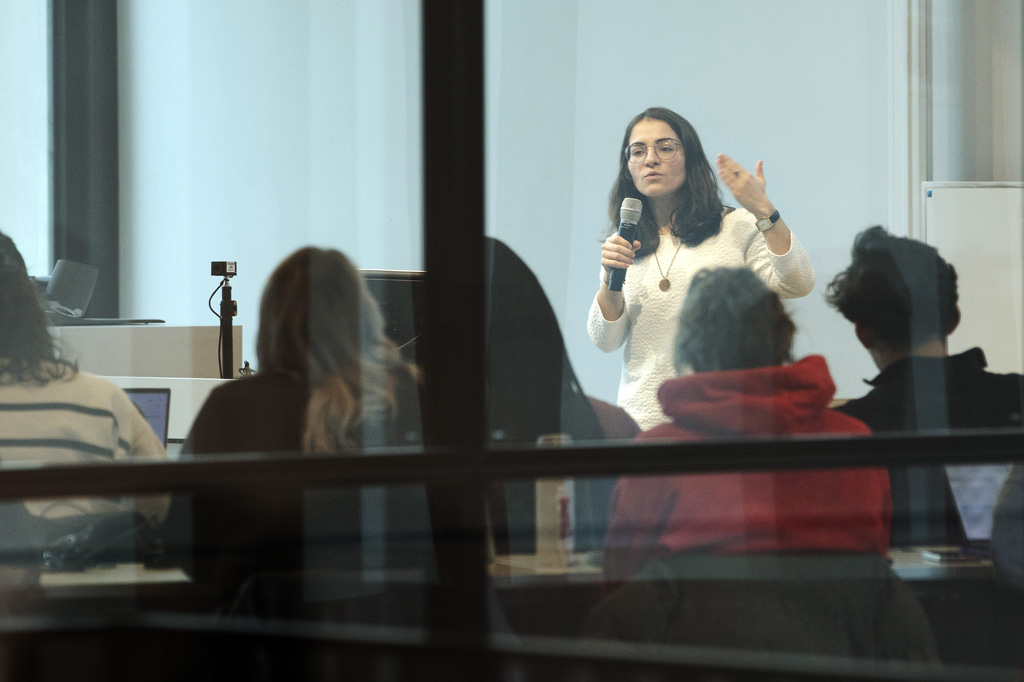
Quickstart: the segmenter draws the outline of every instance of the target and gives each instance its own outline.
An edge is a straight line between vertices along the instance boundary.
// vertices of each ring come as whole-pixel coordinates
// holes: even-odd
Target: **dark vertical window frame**
[[[63,258],[92,265],[99,269],[99,277],[88,314],[94,317],[117,317],[119,313],[119,196],[118,155],[117,22],[117,0],[51,0],[52,47],[53,185],[53,252],[55,260]]]
[[[487,587],[483,484],[479,468],[485,445],[484,380],[485,311],[484,204],[483,0],[423,0],[421,4],[423,32],[424,250],[426,302],[424,355],[426,436],[428,446],[446,451],[465,463],[465,475],[428,488],[437,554],[440,588],[430,609],[433,629],[485,634],[487,630]]]

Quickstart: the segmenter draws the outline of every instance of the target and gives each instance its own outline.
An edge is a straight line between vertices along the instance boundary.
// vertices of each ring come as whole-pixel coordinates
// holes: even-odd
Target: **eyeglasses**
[[[678,151],[682,149],[681,143],[675,140],[670,139],[658,140],[654,145],[649,146],[639,143],[635,143],[628,146],[625,150],[625,155],[628,162],[633,164],[637,164],[643,162],[647,158],[648,148],[653,148],[657,157],[663,161],[667,161],[673,158]]]

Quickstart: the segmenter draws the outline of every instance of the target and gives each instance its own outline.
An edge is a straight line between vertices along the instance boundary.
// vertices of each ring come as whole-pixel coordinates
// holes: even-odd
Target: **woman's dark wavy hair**
[[[689,368],[696,372],[748,369],[781,365],[792,361],[792,346],[795,328],[778,295],[767,287],[753,272],[745,268],[719,268],[700,272],[694,277],[682,308],[677,329],[674,360],[677,372]]]
[[[726,210],[720,198],[716,175],[707,158],[695,129],[685,118],[667,108],[655,107],[646,110],[632,119],[627,126],[618,154],[620,171],[609,195],[610,234],[617,230],[622,200],[627,197],[640,199],[644,205],[638,228],[638,236],[641,246],[636,255],[641,258],[653,253],[659,243],[658,234],[659,229],[653,218],[653,212],[646,197],[638,191],[632,179],[625,154],[633,127],[643,119],[663,120],[673,129],[682,144],[685,157],[685,182],[676,194],[676,205],[672,215],[672,232],[685,246],[696,246],[719,233],[723,214]]]
[[[418,377],[415,368],[402,359],[394,343],[385,335],[383,319],[358,270],[349,259],[337,250],[306,247],[288,256],[272,273],[262,295],[257,343],[257,354],[260,372],[282,372],[310,386],[302,448],[307,452],[354,452],[363,444],[363,429],[371,423],[387,423],[397,412],[396,387],[403,374],[412,379]]]
[[[27,384],[43,385],[55,380],[67,380],[73,377],[77,371],[76,365],[61,358],[58,348],[48,329],[45,315],[34,286],[28,277],[26,265],[14,242],[7,235],[0,233],[0,385]]]
[[[850,321],[873,330],[878,340],[893,350],[904,352],[912,350],[922,343],[947,337],[954,330],[957,320],[958,287],[956,269],[940,257],[936,248],[912,239],[891,235],[880,226],[873,226],[857,235],[852,250],[852,263],[828,284],[825,301]]]

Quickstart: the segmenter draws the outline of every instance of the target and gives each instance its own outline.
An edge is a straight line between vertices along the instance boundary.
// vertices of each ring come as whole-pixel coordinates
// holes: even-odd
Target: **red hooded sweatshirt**
[[[722,473],[621,478],[615,489],[605,551],[605,578],[615,581],[629,579],[649,561],[684,550],[699,548],[721,554],[789,551],[887,553],[891,512],[888,474],[883,467],[830,470]],[[684,441],[714,438],[759,437],[787,435],[865,435],[871,432],[862,422],[827,408],[836,388],[822,356],[810,356],[791,365],[744,370],[699,373],[669,380],[659,389],[659,399],[666,414],[674,420],[639,435],[638,441]]]

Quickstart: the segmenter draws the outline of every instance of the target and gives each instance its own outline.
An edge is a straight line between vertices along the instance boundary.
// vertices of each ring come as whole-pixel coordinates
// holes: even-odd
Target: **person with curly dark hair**
[[[874,433],[909,432],[946,432],[959,429],[1021,428],[1024,409],[1021,375],[987,372],[984,352],[978,347],[950,356],[947,340],[960,323],[957,274],[954,266],[943,259],[934,247],[913,239],[892,235],[878,225],[857,234],[852,250],[852,261],[827,287],[826,301],[854,324],[855,334],[881,372],[868,382],[873,388],[864,396],[847,402],[836,409],[868,424]],[[958,540],[943,466],[890,467],[894,508],[893,545],[944,544]],[[928,506],[928,513],[914,512],[919,521],[911,523],[911,507]],[[915,503],[910,490],[928,491]]]
[[[48,330],[45,315],[21,254],[9,236],[0,233],[0,462],[29,461],[56,463],[102,463],[148,459],[160,460],[166,457],[164,446],[140,411],[122,389],[107,380],[79,370],[76,365],[63,357]],[[34,515],[52,519],[90,514],[136,510],[154,522],[166,512],[168,500],[163,497],[139,497],[136,501],[107,498],[28,501],[24,505]]]
[[[646,430],[666,420],[655,395],[661,383],[675,375],[670,354],[676,321],[692,277],[702,269],[713,267],[747,267],[774,291],[787,298],[804,297],[814,287],[814,273],[808,255],[766,193],[763,164],[758,160],[753,175],[723,153],[716,158],[718,177],[743,208],[723,207],[715,175],[693,126],[680,115],[666,108],[649,108],[630,120],[619,151],[618,174],[610,195],[609,210],[611,227],[601,251],[601,284],[589,312],[588,332],[597,347],[608,353],[626,344],[617,402]],[[642,205],[636,241],[629,243],[616,233],[620,208],[624,198],[638,199]],[[621,292],[608,288],[611,271],[628,268]]]
[[[972,428],[1020,427],[1022,422],[1021,377],[1015,374],[996,374],[985,371],[986,359],[980,347],[950,357],[947,340],[960,323],[956,269],[939,255],[935,248],[913,239],[891,235],[878,225],[859,233],[854,242],[851,264],[828,284],[826,301],[853,323],[855,333],[882,373],[867,383],[874,387],[866,396],[848,402],[839,409],[868,423],[874,432],[919,431]]]

